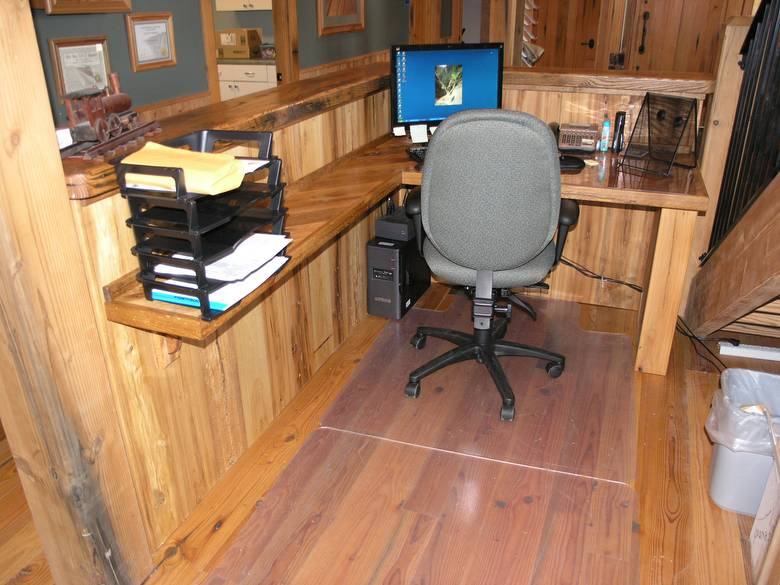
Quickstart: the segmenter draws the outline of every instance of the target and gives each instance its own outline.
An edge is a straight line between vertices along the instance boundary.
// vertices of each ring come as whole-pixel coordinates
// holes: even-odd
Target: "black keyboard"
[[[407,153],[411,159],[419,163],[424,163],[425,155],[427,151],[427,146],[414,146],[406,149]]]
[[[578,157],[569,155],[560,155],[560,168],[561,172],[578,172],[584,168],[585,164],[584,160]],[[428,146],[413,146],[406,149],[407,152],[410,158],[415,161],[422,164],[424,161]]]

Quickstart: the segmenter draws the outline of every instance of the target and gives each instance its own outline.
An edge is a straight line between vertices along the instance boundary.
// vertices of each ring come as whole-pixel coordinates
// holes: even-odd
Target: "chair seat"
[[[507,270],[493,272],[493,288],[506,288],[528,286],[541,282],[549,273],[554,263],[555,257],[555,244],[552,240],[537,256],[527,263],[519,267]],[[442,280],[450,284],[466,286],[476,286],[476,270],[465,268],[450,261],[439,252],[427,238],[424,244],[424,256],[432,273]]]

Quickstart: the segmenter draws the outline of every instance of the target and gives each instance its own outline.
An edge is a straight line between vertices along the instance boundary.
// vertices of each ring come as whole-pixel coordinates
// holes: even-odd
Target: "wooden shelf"
[[[137,328],[196,341],[203,341],[242,315],[284,280],[294,273],[295,269],[312,258],[335,237],[367,213],[402,183],[404,172],[412,170],[414,166],[400,143],[392,148],[377,149],[388,140],[383,137],[339,161],[287,186],[284,205],[288,209],[286,227],[294,242],[286,249],[290,259],[283,269],[231,309],[212,321],[202,321],[199,309],[162,302],[145,300],[141,284],[135,280],[135,272],[128,274],[104,287],[106,313],[109,320]]]
[[[280,272],[227,312],[210,322],[202,321],[198,309],[161,302],[146,301],[133,273],[124,276],[104,288],[108,320],[138,328],[197,341],[203,341],[242,315],[304,263],[313,257],[329,242],[380,202],[387,195],[402,185],[418,185],[422,176],[405,152],[409,140],[384,137],[286,187],[287,228],[294,241],[287,250],[291,259]],[[603,177],[599,178],[599,167],[586,167],[581,173],[562,175],[562,196],[590,202],[701,211],[707,208],[706,192],[697,170],[675,169],[670,180],[627,175],[616,171],[617,157],[607,153]]]

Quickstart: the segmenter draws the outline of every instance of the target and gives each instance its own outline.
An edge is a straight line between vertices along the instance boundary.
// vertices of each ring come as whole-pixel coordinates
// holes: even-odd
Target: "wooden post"
[[[299,79],[299,59],[297,9],[297,0],[273,0],[274,39],[277,53],[276,62],[277,74],[282,76],[279,80],[280,84],[288,83]]]
[[[218,73],[216,57],[216,43],[213,14],[213,0],[200,0],[201,19],[204,38],[204,56],[206,65],[209,95],[212,103],[216,103],[220,101],[220,93]]]
[[[150,557],[122,439],[87,284],[87,278],[68,199],[28,0],[6,0],[0,13],[0,75],[4,89],[0,94],[0,316],[2,331],[0,335],[0,414],[32,515],[56,583],[117,584],[140,582],[151,570]]]

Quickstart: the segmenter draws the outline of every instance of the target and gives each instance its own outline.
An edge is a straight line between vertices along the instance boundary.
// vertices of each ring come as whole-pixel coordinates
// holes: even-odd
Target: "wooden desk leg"
[[[697,212],[668,209],[661,209],[650,275],[648,282],[640,318],[640,334],[634,369],[641,372],[662,375],[666,374],[678,314],[682,297],[688,260],[691,248]]]

